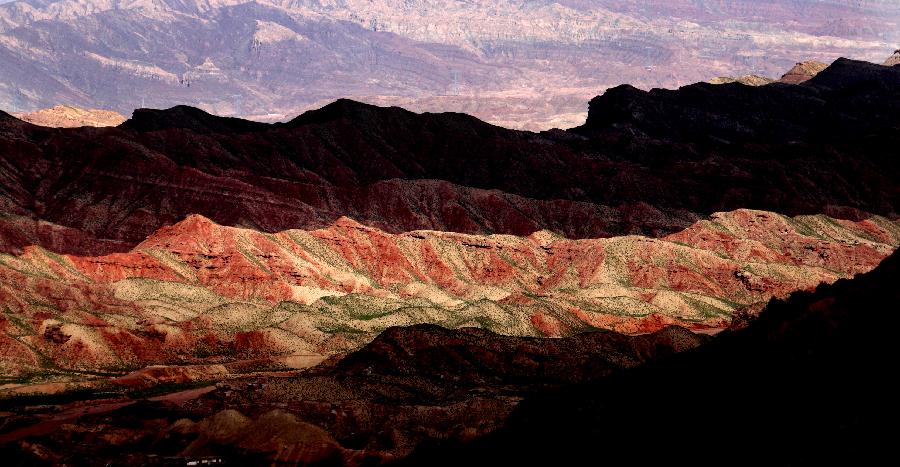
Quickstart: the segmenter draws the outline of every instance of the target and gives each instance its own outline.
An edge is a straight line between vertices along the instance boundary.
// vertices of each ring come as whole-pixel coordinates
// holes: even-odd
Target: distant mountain
[[[820,0],[782,1],[681,1],[651,4],[606,0],[599,2],[538,0],[402,1],[217,0],[213,1],[87,0],[27,0],[0,5],[0,108],[9,111],[32,110],[62,104],[86,108],[100,107],[126,114],[139,107],[167,108],[184,103],[216,114],[276,121],[342,97],[386,105],[403,105],[415,111],[463,111],[494,123],[533,129],[576,126],[585,114],[584,102],[606,88],[626,82],[643,89],[662,87],[673,88],[713,76],[772,75],[783,72],[798,56],[830,61],[840,56],[878,60],[900,40],[900,5],[890,1],[867,1],[864,5]]]
[[[746,75],[739,77],[718,77],[708,81],[711,84],[721,84],[738,83],[753,86],[762,86],[776,81],[772,79],[755,75]]]
[[[24,121],[40,126],[66,128],[87,126],[100,127],[118,126],[128,119],[124,116],[112,111],[97,109],[83,109],[62,105],[32,112],[14,113],[13,116]]]
[[[813,61],[807,61],[798,63],[780,78],[779,82],[790,84],[798,84],[805,82],[814,77],[819,73],[828,67],[828,65],[824,63]]]

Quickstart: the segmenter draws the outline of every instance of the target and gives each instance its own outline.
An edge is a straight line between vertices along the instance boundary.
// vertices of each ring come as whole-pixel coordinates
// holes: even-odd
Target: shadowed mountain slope
[[[594,332],[558,339],[511,337],[473,328],[450,330],[431,325],[389,328],[369,344],[342,359],[290,376],[235,379],[217,385],[215,389],[186,402],[163,398],[141,402],[104,414],[85,414],[86,401],[68,423],[56,430],[40,431],[44,423],[25,412],[9,418],[0,427],[0,452],[15,465],[45,462],[68,463],[89,456],[99,464],[128,462],[143,465],[159,460],[152,456],[180,456],[186,464],[193,455],[222,457],[231,465],[264,465],[276,460],[288,465],[377,466],[409,454],[421,443],[437,439],[469,439],[492,432],[524,396],[572,383],[603,378],[613,372],[695,348],[711,338],[675,326],[639,336],[627,336],[611,332]],[[288,430],[278,419],[300,421],[302,430]],[[316,432],[316,437],[296,436],[296,431]],[[333,455],[322,459],[322,447]]]
[[[891,372],[897,357],[894,334],[899,323],[895,311],[900,295],[896,285],[900,276],[900,255],[895,254],[869,273],[818,288],[814,293],[796,293],[786,301],[775,301],[745,329],[721,334],[708,345],[665,361],[656,362],[600,382],[571,387],[522,402],[504,428],[495,435],[462,447],[424,448],[407,465],[486,465],[500,461],[517,465],[542,465],[596,459],[600,451],[604,460],[613,464],[662,462],[674,455],[689,455],[693,464],[718,465],[725,459],[736,465],[829,465],[877,462],[890,452],[891,435],[882,422],[896,416],[896,383]]]

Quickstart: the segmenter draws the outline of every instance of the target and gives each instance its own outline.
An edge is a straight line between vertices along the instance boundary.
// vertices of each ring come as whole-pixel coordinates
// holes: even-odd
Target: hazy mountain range
[[[29,111],[61,104],[113,110],[127,115],[137,107],[163,108],[186,103],[220,115],[236,115],[263,120],[282,120],[336,98],[347,97],[378,104],[398,104],[417,111],[449,110],[467,112],[493,123],[524,128],[572,127],[584,121],[587,99],[623,81],[641,88],[674,87],[719,76],[761,75],[777,78],[800,57],[827,62],[842,56],[881,62],[900,42],[900,4],[889,0],[863,2],[812,0],[626,2],[622,1],[454,1],[410,0],[402,2],[350,0],[334,1],[290,0],[29,0],[0,5],[0,109]]]

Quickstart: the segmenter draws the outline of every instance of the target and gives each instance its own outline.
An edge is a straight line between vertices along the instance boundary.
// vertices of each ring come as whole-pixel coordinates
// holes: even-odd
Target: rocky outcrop
[[[750,86],[761,86],[773,83],[776,80],[756,75],[744,75],[746,76],[734,77],[718,77],[708,81],[711,84],[721,84],[738,83]]]
[[[48,109],[44,109],[28,112],[14,113],[13,116],[24,121],[37,125],[47,127],[70,128],[87,126],[96,127],[109,127],[119,125],[126,121],[126,117],[114,111],[95,109],[82,109],[75,107],[59,105]]]
[[[899,49],[893,53],[885,62],[884,65],[889,66],[895,66],[899,64],[900,64],[900,49]]]
[[[825,63],[814,61],[805,61],[798,63],[780,78],[778,82],[789,84],[799,84],[807,81],[811,79],[829,66]]]

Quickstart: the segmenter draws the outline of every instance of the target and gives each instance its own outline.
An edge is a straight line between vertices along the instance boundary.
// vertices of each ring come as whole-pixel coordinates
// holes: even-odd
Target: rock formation
[[[778,80],[779,82],[789,84],[799,84],[808,81],[814,77],[828,66],[827,64],[815,61],[807,61],[798,63]]]
[[[884,65],[889,66],[895,66],[899,64],[900,64],[900,49],[898,49],[885,61]]]
[[[48,127],[69,128],[86,126],[97,127],[107,127],[120,125],[128,119],[124,116],[112,111],[97,109],[82,109],[75,107],[59,105],[48,109],[43,109],[32,112],[13,113],[13,116],[22,120],[36,125]]]
[[[8,429],[0,431],[0,449],[5,459],[19,463],[68,463],[88,457],[105,463],[126,460],[133,464],[216,459],[245,465],[278,462],[312,465],[457,465],[578,463],[597,458],[598,448],[609,461],[660,463],[686,445],[727,433],[754,447],[736,463],[747,466],[775,458],[805,463],[877,461],[889,454],[891,433],[876,422],[884,415],[878,408],[893,396],[889,369],[897,357],[893,342],[899,258],[897,253],[869,273],[770,303],[761,316],[741,331],[726,331],[711,339],[676,327],[631,337],[608,332],[588,333],[558,340],[501,336],[481,329],[450,330],[428,325],[387,329],[371,343],[341,359],[293,377],[254,377],[232,380],[207,389],[138,401],[128,398],[67,405],[45,415],[38,408],[6,418]],[[719,465],[723,456],[735,454],[733,442],[702,443],[709,457],[699,456],[692,461],[701,465]],[[647,438],[633,435],[643,429],[665,432],[654,438],[654,449],[645,449]],[[833,443],[831,450],[819,451],[823,439]]]
[[[750,86],[761,86],[773,83],[775,80],[768,78],[755,75],[747,75],[739,77],[718,77],[709,81],[710,84],[721,84],[738,83]]]
[[[720,334],[712,342],[695,350],[596,382],[575,385],[524,400],[510,416],[504,428],[483,439],[462,445],[456,440],[439,447],[423,446],[420,452],[398,465],[465,465],[473,461],[486,466],[498,462],[515,465],[578,464],[597,457],[599,451],[611,463],[665,464],[682,447],[725,434],[722,442],[701,442],[704,455],[691,459],[695,465],[717,465],[740,445],[739,465],[756,465],[760,463],[812,464],[876,463],[891,452],[891,434],[880,428],[884,405],[891,402],[894,384],[890,370],[898,356],[895,340],[898,318],[894,310],[900,297],[900,254],[895,254],[870,273],[771,303],[758,319],[742,330]],[[652,441],[635,433],[654,433]]]

